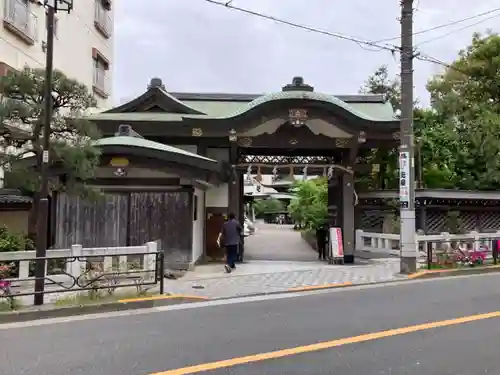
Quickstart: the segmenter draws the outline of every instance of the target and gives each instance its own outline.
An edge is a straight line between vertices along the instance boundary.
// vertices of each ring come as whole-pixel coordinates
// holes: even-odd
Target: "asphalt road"
[[[193,369],[174,370],[205,363],[198,370],[215,369],[198,373],[215,375],[226,374],[269,374],[418,375],[471,375],[500,374],[500,298],[499,275],[485,275],[476,277],[414,282],[364,288],[347,288],[319,293],[313,292],[287,297],[254,298],[243,302],[209,302],[196,305],[171,308],[152,313],[52,323],[40,325],[0,326],[0,374],[19,375],[150,375],[177,375],[193,373]],[[232,360],[212,365],[205,364],[228,359]],[[476,317],[471,316],[485,313],[493,314]],[[319,343],[315,348],[307,345]]]

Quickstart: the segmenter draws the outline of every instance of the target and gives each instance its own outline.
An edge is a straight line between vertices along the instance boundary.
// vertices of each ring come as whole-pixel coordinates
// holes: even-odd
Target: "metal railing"
[[[109,85],[106,73],[106,70],[102,69],[103,68],[94,67],[93,84],[94,86],[104,94],[109,95],[110,93]]]
[[[111,296],[117,288],[134,287],[138,294],[147,291],[158,284],[160,294],[164,294],[164,252],[157,250],[157,242],[151,242],[141,246],[137,246],[121,248],[92,248],[84,249],[79,245],[73,245],[71,249],[53,250],[47,250],[47,257],[37,258],[33,251],[24,251],[4,253],[0,253],[0,300],[5,299],[9,300],[12,307],[17,298],[42,294],[48,294],[73,292],[77,294],[84,291],[93,291],[106,290]],[[34,286],[36,278],[33,273],[37,261],[45,262],[44,290],[40,291],[35,291]]]
[[[11,25],[17,30],[33,41],[38,41],[38,18],[29,8],[29,2],[18,0],[4,0],[4,20]]]
[[[106,10],[102,4],[102,1],[96,0],[94,2],[94,21],[96,26],[105,34],[109,37],[112,33],[113,23],[108,10]]]

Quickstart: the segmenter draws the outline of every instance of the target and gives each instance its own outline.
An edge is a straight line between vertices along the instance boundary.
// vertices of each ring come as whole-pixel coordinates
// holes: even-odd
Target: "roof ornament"
[[[148,90],[156,88],[161,88],[159,89],[165,90],[165,87],[163,83],[162,84],[162,79],[157,77],[153,77],[150,81],[149,85],[148,86]]]
[[[143,138],[140,134],[134,131],[130,125],[126,124],[121,124],[118,126],[118,130],[115,134],[115,136],[127,136],[132,137]]]
[[[235,130],[233,129],[232,128],[229,132],[229,141],[232,142],[236,142],[237,140],[237,134]]]
[[[298,127],[299,127],[305,124],[308,118],[308,114],[306,109],[290,109],[289,112],[289,121],[293,126]]]
[[[314,91],[314,87],[310,85],[304,83],[304,78],[299,76],[297,76],[292,79],[292,83],[286,85],[282,87],[282,92],[289,91],[307,91],[312,92]]]

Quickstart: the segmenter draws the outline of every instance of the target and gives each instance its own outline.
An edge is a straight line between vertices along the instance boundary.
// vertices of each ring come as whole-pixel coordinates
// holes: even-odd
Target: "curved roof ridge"
[[[201,159],[212,162],[217,163],[217,160],[211,159],[195,153],[184,150],[180,148],[175,147],[161,143],[142,138],[135,137],[131,136],[114,136],[110,137],[101,138],[92,143],[95,147],[110,146],[125,146],[143,148],[153,149],[158,151],[172,153],[181,154],[190,157],[194,158]]]
[[[184,109],[185,114],[198,115],[205,115],[207,114],[183,102],[168,92],[163,84],[161,79],[157,78],[152,78],[145,92],[139,96],[123,104],[103,112],[101,113],[113,113],[134,112],[136,107],[138,107],[152,98],[156,97],[154,102],[161,107],[162,103],[170,101],[172,103],[179,109]]]
[[[285,91],[272,93],[263,95],[253,100],[246,105],[229,114],[221,116],[215,117],[217,119],[228,119],[239,116],[265,103],[282,100],[292,100],[303,99],[332,104],[348,112],[357,117],[368,121],[379,122],[389,122],[394,121],[397,119],[386,119],[376,118],[366,114],[352,107],[352,106],[332,95],[310,91],[304,91],[295,90],[291,91]],[[191,117],[188,114],[186,117]]]

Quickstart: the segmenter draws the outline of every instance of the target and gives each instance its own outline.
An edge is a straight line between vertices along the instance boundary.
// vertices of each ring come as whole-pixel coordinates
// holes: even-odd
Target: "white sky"
[[[390,52],[364,50],[354,43],[281,25],[211,4],[203,0],[122,0],[116,2],[114,78],[114,102],[142,94],[152,76],[161,77],[168,91],[181,91],[255,93],[277,91],[294,76],[301,76],[318,91],[334,94],[347,94],[356,93],[367,77],[380,65],[386,64],[395,75],[398,70],[398,60]],[[344,1],[322,0],[233,0],[235,5],[313,27],[358,37],[365,40],[376,40],[399,35],[399,0],[354,0]],[[416,4],[415,31],[421,30],[477,14],[500,6],[500,0],[418,0]],[[498,29],[499,13],[497,18],[486,20],[480,24],[422,45],[419,51],[443,61],[451,61],[469,41],[473,32]],[[427,103],[425,84],[428,78],[441,70],[439,66],[418,60],[415,65],[415,93],[422,103]],[[478,22],[481,18],[416,36],[415,43],[435,38]],[[398,44],[397,39],[390,43]]]

